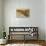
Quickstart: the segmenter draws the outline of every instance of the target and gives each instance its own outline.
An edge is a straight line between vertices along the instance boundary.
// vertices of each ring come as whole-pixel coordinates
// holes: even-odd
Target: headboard
[[[25,36],[30,34],[28,33],[32,31],[33,34],[33,39],[34,37],[35,36],[37,40],[38,38],[38,27],[9,27],[9,35],[11,40],[12,38],[12,34],[13,36],[17,34],[18,35],[22,34],[23,36],[24,34],[24,38],[25,40]],[[34,34],[35,34],[35,35],[34,35]]]

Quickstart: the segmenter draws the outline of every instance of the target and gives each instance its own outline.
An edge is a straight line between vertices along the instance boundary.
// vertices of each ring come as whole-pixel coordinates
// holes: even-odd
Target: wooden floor
[[[0,45],[3,46],[41,46],[43,45],[31,44],[9,44],[5,45]]]
[[[13,44],[23,44],[21,46],[24,44],[38,44],[39,45],[46,46],[46,42],[43,40],[8,40],[7,44],[3,45],[0,45],[1,46],[8,46],[9,43],[9,46],[11,45],[12,46]],[[19,45],[19,46],[20,46],[21,45]],[[31,46],[32,45],[30,45],[30,46]]]

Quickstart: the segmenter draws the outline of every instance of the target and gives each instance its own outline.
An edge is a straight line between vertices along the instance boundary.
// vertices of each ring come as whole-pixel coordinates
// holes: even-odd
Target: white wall
[[[1,7],[2,9],[2,5],[1,0],[0,1],[0,22],[1,20],[2,11]],[[0,23],[1,26],[1,21]]]
[[[46,0],[45,1],[45,41],[46,39]]]
[[[44,13],[45,15],[44,10],[44,0],[4,0],[4,18],[5,22],[4,20],[5,24],[4,22],[5,27],[5,31],[6,31],[8,36],[9,32],[9,27],[11,26],[15,27],[14,26],[16,27],[17,26],[34,26],[39,27],[39,38],[41,39],[45,39],[45,21],[44,17],[45,19]],[[31,13],[29,18],[16,18],[16,9],[19,8],[24,8],[22,7],[32,9],[32,15]]]
[[[0,39],[2,36],[2,0],[0,0]]]

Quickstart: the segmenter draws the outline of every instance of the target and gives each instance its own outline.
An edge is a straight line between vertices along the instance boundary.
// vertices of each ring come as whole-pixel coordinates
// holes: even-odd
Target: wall
[[[45,41],[46,39],[46,0],[45,1]]]
[[[15,27],[14,26],[16,27],[17,26],[34,26],[39,27],[39,39],[45,39],[45,21],[44,17],[45,19],[44,13],[45,15],[44,10],[44,0],[4,0],[4,18],[5,22],[4,20],[5,32],[6,30],[8,36],[9,32],[9,27],[11,26]],[[16,18],[16,9],[19,8],[24,8],[22,7],[32,9],[32,15],[31,13],[29,18]]]
[[[0,0],[0,38],[2,38],[2,0]]]

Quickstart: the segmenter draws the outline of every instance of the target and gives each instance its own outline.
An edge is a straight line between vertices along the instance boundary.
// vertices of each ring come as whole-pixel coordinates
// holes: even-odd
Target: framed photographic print
[[[16,9],[16,17],[29,17],[29,11],[30,13],[29,9]]]

